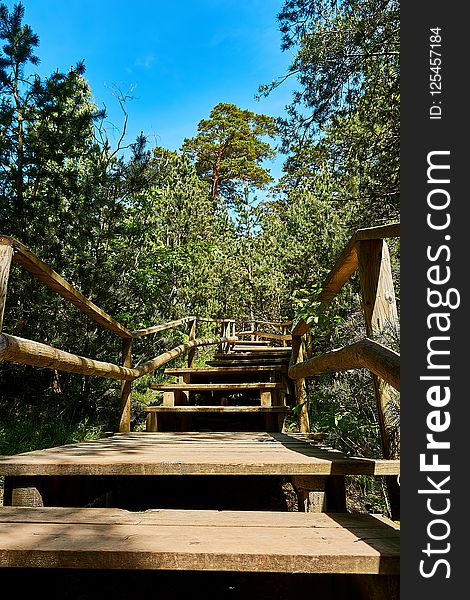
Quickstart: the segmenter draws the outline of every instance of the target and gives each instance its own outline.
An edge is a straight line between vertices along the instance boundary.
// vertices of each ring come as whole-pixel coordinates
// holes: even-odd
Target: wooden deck
[[[71,569],[140,569],[187,571],[224,571],[280,573],[341,573],[395,575],[399,573],[399,533],[396,527],[368,515],[348,515],[310,514],[246,511],[221,511],[153,510],[137,513],[115,509],[73,508],[6,508],[0,508],[0,565],[4,567]]]
[[[399,461],[349,457],[338,451],[320,444],[305,437],[281,433],[221,432],[158,432],[134,432],[136,433],[115,434],[110,437],[10,456],[0,456],[0,475],[10,476],[67,475],[240,475],[399,475]]]

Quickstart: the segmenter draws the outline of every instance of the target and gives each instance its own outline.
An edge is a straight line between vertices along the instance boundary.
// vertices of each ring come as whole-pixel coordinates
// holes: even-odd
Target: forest
[[[197,135],[185,139],[179,151],[150,146],[143,133],[128,147],[111,141],[104,111],[94,102],[84,61],[65,72],[54,71],[47,77],[39,76],[40,32],[32,31],[24,5],[0,6],[0,234],[14,237],[116,320],[133,330],[189,316],[235,319],[239,324],[252,320],[281,321],[303,319],[316,322],[309,335],[308,350],[317,352],[364,336],[357,280],[353,280],[328,312],[318,316],[316,297],[339,252],[358,229],[399,221],[399,0],[286,0],[276,20],[283,39],[279,52],[289,52],[293,58],[287,71],[271,82],[259,81],[258,97],[267,96],[289,79],[296,82],[296,90],[282,115],[264,115],[221,100],[197,126]],[[0,363],[0,455],[86,439],[115,428],[120,387],[116,381],[6,363]],[[12,266],[3,326],[4,332],[102,360],[119,361],[120,348],[115,339],[20,268]],[[381,454],[374,398],[367,370],[315,377],[307,382],[311,430],[328,432],[336,446],[359,455]],[[172,330],[135,346],[136,364],[186,339],[182,332]],[[147,401],[148,382],[145,378],[133,387],[133,424],[139,427],[138,405]],[[274,181],[265,162],[276,154],[283,157],[282,177]],[[397,294],[399,300],[399,244],[389,241]],[[399,334],[397,322],[387,332],[387,345],[398,350]],[[131,115],[124,95],[117,98],[122,112],[122,134]],[[157,372],[152,379],[162,381],[163,373]]]

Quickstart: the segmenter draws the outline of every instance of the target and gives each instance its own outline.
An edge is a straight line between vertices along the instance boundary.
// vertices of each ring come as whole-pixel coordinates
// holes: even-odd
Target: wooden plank
[[[399,475],[401,463],[397,460],[385,460],[348,457],[338,451],[302,441],[287,434],[255,432],[173,432],[157,433],[135,432],[128,434],[117,434],[109,438],[29,452],[20,455],[0,457],[0,475],[12,476],[59,475],[168,475],[191,474],[322,475]]]
[[[38,513],[23,510],[15,515],[10,508],[1,508],[0,513],[0,565],[4,567],[108,569],[150,569],[212,571],[396,574],[399,570],[399,531],[372,517],[355,519],[350,515],[340,515],[287,513],[164,510],[152,511],[136,516],[114,509],[38,509]]]
[[[255,323],[262,325],[268,325],[276,327],[289,327],[292,325],[292,321],[275,322],[259,320],[254,321],[252,320],[246,320],[245,323],[249,325],[251,325]]]
[[[161,384],[149,384],[150,389],[164,391],[180,390],[197,391],[197,390],[204,391],[225,391],[223,390],[232,391],[259,390],[278,389],[285,389],[285,385],[281,383],[262,382],[258,383],[205,383],[179,384],[175,383]]]
[[[280,341],[290,341],[293,337],[289,334],[275,334],[273,333],[260,331],[255,329],[250,331],[242,332],[237,332],[237,336],[252,335],[256,336],[258,338]],[[256,344],[259,341],[263,342],[260,340],[252,340],[252,343]]]
[[[398,317],[390,257],[386,240],[375,240],[359,241],[358,246],[359,273],[362,297],[362,304],[366,326],[367,335],[373,339],[380,339],[387,329],[393,331],[398,323]],[[371,369],[372,378],[376,400],[377,414],[380,429],[383,454],[384,458],[396,458],[399,453],[398,444],[393,445],[392,434],[394,427],[392,415],[393,414],[394,392],[392,388],[399,389],[394,383],[381,372]],[[393,518],[400,520],[400,496],[398,487],[395,482],[387,479],[388,494]]]
[[[282,347],[264,346],[260,346],[253,348],[241,348],[236,351],[230,351],[230,357],[258,357],[262,358],[270,354],[274,356],[290,356],[291,348]],[[216,358],[219,355],[215,355]]]
[[[288,357],[277,358],[267,357],[255,359],[251,359],[251,363],[249,358],[240,360],[238,359],[231,359],[229,354],[227,358],[220,358],[207,361],[207,365],[215,367],[223,367],[228,366],[232,367],[237,366],[243,367],[244,366],[264,366],[272,368],[283,367],[287,367],[289,361]]]
[[[230,366],[224,367],[203,367],[191,368],[187,367],[175,368],[168,368],[163,372],[166,374],[178,375],[183,374],[202,374],[215,375],[219,374],[223,375],[232,373],[237,374],[278,371],[280,367],[273,367],[261,365],[262,366],[254,365],[245,365],[247,366],[231,367]]]
[[[126,328],[102,310],[64,279],[33,254],[28,248],[18,241],[8,236],[4,236],[0,235],[0,245],[8,245],[12,247],[14,251],[13,259],[46,285],[102,326],[107,329],[112,331],[121,337],[128,338],[132,338],[132,333]]]
[[[171,406],[160,405],[156,406],[147,406],[143,408],[144,412],[157,412],[192,413],[190,412],[199,413],[271,413],[290,412],[290,408],[285,406],[261,406],[257,405],[247,406],[211,406],[193,405]]]

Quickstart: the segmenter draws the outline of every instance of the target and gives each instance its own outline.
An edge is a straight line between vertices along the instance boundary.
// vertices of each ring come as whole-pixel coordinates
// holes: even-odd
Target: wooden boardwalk
[[[286,415],[295,414],[299,431],[310,431],[305,379],[320,374],[366,367],[372,374],[384,457],[393,457],[387,415],[391,388],[399,390],[399,355],[372,341],[374,329],[394,320],[396,311],[388,252],[384,238],[399,236],[399,224],[359,230],[351,239],[325,281],[318,302],[329,303],[358,268],[363,296],[367,339],[317,357],[305,356],[305,335],[312,324],[254,322],[236,335],[235,320],[189,316],[132,332],[105,313],[15,239],[0,235],[0,316],[3,312],[11,261],[16,262],[96,322],[122,339],[122,364],[109,363],[66,352],[41,343],[0,332],[0,360],[84,375],[106,377],[121,381],[119,431],[97,440],[0,457],[0,476],[5,477],[4,504],[0,509],[0,566],[2,574],[24,577],[46,571],[54,581],[58,572],[152,572],[168,576],[169,587],[163,593],[172,593],[183,574],[266,574],[265,585],[275,576],[310,576],[307,591],[342,600],[394,600],[398,599],[399,527],[385,518],[347,512],[345,478],[352,475],[385,476],[393,516],[399,504],[399,460],[352,457],[325,445],[314,433],[286,433]],[[176,382],[154,384],[155,402],[144,408],[147,431],[131,432],[131,382],[151,373],[186,353],[188,366],[166,369]],[[137,366],[132,366],[132,340],[189,324],[188,340]],[[281,480],[289,482],[295,502],[269,509],[271,491]],[[196,367],[194,357],[197,347],[218,346],[215,355],[202,367]],[[222,327],[216,337],[196,337],[198,322]],[[260,587],[262,593],[254,596],[250,588],[242,597],[281,597]],[[189,597],[196,588],[190,584],[181,597]],[[258,331],[261,323],[269,326],[271,331]],[[209,579],[202,591],[211,590]]]
[[[136,432],[0,458],[0,472],[6,476],[6,506],[0,509],[0,563],[5,567],[60,569],[117,569],[265,573],[343,574],[396,576],[399,571],[399,530],[392,522],[371,516],[322,511],[322,507],[337,506],[344,512],[344,485],[329,487],[327,482],[341,480],[349,474],[386,475],[399,474],[399,461],[353,458],[326,446],[309,435],[257,432]],[[64,505],[63,499],[53,493],[61,488],[57,481],[77,481],[77,487],[83,487],[84,477],[96,483],[103,477],[106,481],[153,479],[157,476],[204,476],[245,477],[247,482],[243,493],[251,495],[252,476],[271,478],[275,475],[289,477],[299,494],[311,495],[310,512],[251,510],[154,509],[136,512],[111,507],[95,508]],[[72,496],[78,502],[82,496],[76,490]],[[104,490],[97,484],[96,495]],[[341,497],[326,498],[329,493]]]

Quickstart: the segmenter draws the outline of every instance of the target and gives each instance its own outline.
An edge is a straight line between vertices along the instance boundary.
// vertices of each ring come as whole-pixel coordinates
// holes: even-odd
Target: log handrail
[[[122,381],[120,431],[130,431],[130,421],[131,382],[138,378],[151,373],[161,366],[181,355],[188,354],[190,365],[193,361],[195,349],[201,346],[218,345],[223,351],[236,341],[234,319],[201,317],[191,316],[137,330],[131,331],[101,309],[45,263],[23,244],[11,236],[0,235],[0,362],[7,361],[87,375],[92,375]],[[12,262],[19,264],[32,275],[103,327],[122,337],[122,365],[96,360],[60,350],[46,344],[2,333],[3,316],[5,307],[10,267]],[[180,326],[190,322],[189,341],[169,350],[137,367],[132,367],[132,344],[134,339]],[[196,321],[221,324],[221,333],[219,337],[196,339]]]
[[[297,401],[302,404],[300,423],[302,430],[309,430],[305,385],[305,379],[322,373],[363,368],[367,368],[371,371],[377,400],[384,453],[389,451],[387,437],[384,406],[386,402],[386,393],[379,382],[379,378],[396,389],[399,389],[399,355],[367,338],[353,345],[305,360],[303,337],[313,326],[301,318],[292,328],[292,352],[288,375],[296,382],[297,394]],[[391,275],[389,263],[386,268],[382,262],[388,258],[388,251],[384,239],[390,237],[400,237],[400,223],[394,223],[389,225],[360,229],[350,239],[338,257],[332,269],[324,281],[321,293],[317,296],[318,312],[322,312],[338,293],[354,272],[359,269],[361,277],[361,288],[365,304],[364,310],[368,338],[381,328],[389,308],[383,306],[384,298],[381,298],[382,307],[376,307],[379,282],[387,281],[391,286]],[[393,289],[388,291],[390,307],[394,306],[394,299]],[[376,308],[379,312],[372,314]]]
[[[367,240],[382,239],[400,236],[400,223],[394,223],[389,225],[360,229],[353,235],[337,259],[332,269],[324,281],[322,286],[322,290],[317,299],[321,304],[329,303],[336,296],[358,267],[358,259],[357,248],[359,242]],[[302,320],[300,320],[294,324],[292,331],[292,335],[303,335],[310,329],[311,325]]]
[[[388,323],[394,323],[398,318],[389,252],[385,238],[400,236],[400,223],[358,230],[351,238],[337,259],[332,269],[322,284],[321,292],[317,297],[317,313],[322,313],[339,292],[355,271],[358,270],[367,337],[359,342],[310,358],[305,357],[305,335],[313,325],[301,319],[292,327],[292,349],[288,376],[295,382],[296,400],[299,407],[298,423],[301,433],[310,431],[307,394],[305,380],[316,375],[362,368],[367,368],[370,372],[376,400],[377,416],[384,459],[396,458],[396,448],[393,441],[393,410],[394,400],[392,387],[396,390],[400,389],[399,354],[371,339],[382,335]],[[386,482],[389,495],[392,517],[398,520],[400,511],[399,490],[396,482],[388,478]]]
[[[123,338],[132,338],[132,334],[128,329],[97,306],[41,260],[24,245],[17,240],[9,236],[0,235],[0,245],[9,246],[13,249],[13,255],[12,260],[19,264],[48,287],[57,293],[91,318],[103,327],[114,332],[114,333]]]
[[[372,340],[366,338],[352,344],[311,358],[289,367],[288,374],[291,379],[297,380],[325,373],[329,373],[362,368],[367,368],[399,391],[400,387],[400,357],[398,353]]]
[[[133,381],[143,376],[151,373],[161,366],[181,355],[187,353],[193,348],[229,342],[233,342],[234,338],[203,338],[189,341],[161,354],[137,367],[126,367],[107,362],[95,360],[57,349],[49,345],[2,333],[0,337],[0,361],[9,361],[27,365],[76,373],[88,376],[96,376],[124,381]]]

